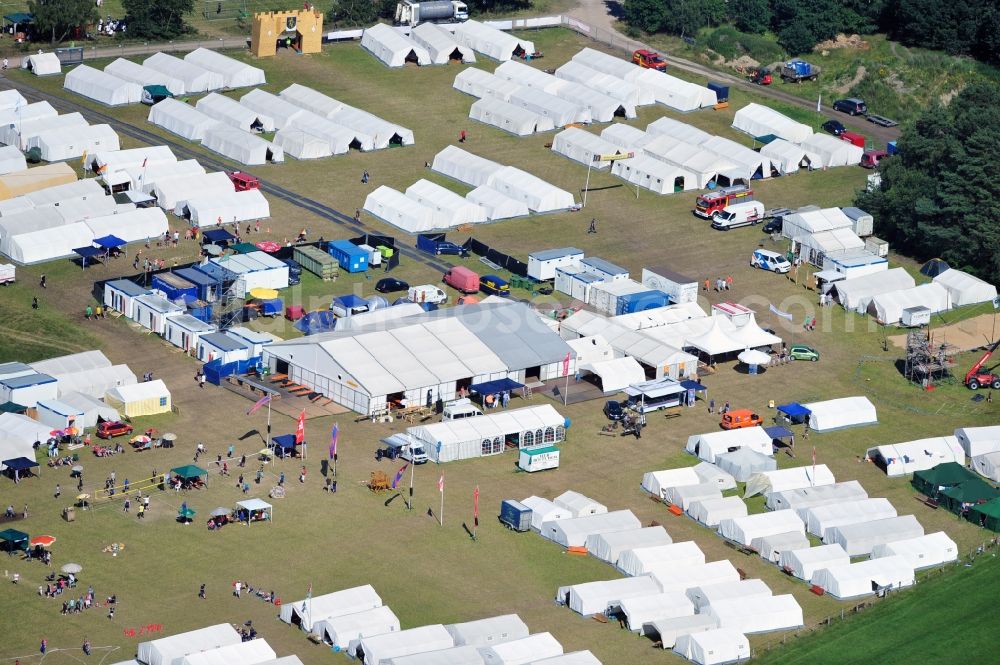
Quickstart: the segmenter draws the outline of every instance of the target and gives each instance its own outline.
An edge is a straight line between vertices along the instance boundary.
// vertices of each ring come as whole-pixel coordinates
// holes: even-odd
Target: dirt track
[[[945,343],[953,345],[964,351],[978,349],[990,343],[995,333],[995,314],[984,314],[977,317],[954,324],[939,327],[931,329],[932,340],[937,343]],[[906,333],[889,337],[889,342],[899,348],[906,348]]]

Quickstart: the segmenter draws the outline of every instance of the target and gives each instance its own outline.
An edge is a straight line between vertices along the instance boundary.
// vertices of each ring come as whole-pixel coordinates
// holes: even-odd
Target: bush
[[[728,60],[733,60],[741,54],[742,50],[740,42],[740,33],[733,27],[726,26],[717,29],[710,32],[706,40],[707,46],[712,50],[721,55]]]
[[[730,26],[725,26],[712,31],[707,35],[706,44],[710,49],[726,58],[729,61],[745,54],[762,63],[771,63],[783,58],[785,52],[773,40],[765,36],[745,33],[741,32]]]

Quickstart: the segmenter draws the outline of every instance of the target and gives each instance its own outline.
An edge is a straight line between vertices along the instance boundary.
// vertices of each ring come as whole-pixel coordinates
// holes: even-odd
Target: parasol
[[[163,441],[173,442],[177,439],[177,435],[173,433],[167,432],[169,433],[166,433],[161,437]]]
[[[272,253],[276,252],[281,249],[280,243],[273,241],[264,241],[256,243],[256,247],[268,253]]]
[[[222,507],[218,507],[211,512],[209,516],[216,517],[225,516],[229,515],[231,511],[229,509]]]
[[[86,493],[82,493],[77,496],[77,500],[83,501],[89,499],[90,495]]]
[[[82,566],[76,563],[67,563],[61,567],[61,572],[68,574],[79,574],[82,570]]]
[[[145,444],[150,442],[151,438],[146,435],[138,435],[133,437],[129,442],[133,444],[140,443]]]
[[[258,287],[250,290],[249,295],[255,299],[268,300],[278,298],[279,295],[277,290],[263,287]]]
[[[770,355],[761,351],[748,349],[742,352],[738,355],[738,359],[742,362],[748,365],[767,365],[770,361]]]
[[[33,546],[49,547],[56,542],[56,538],[52,536],[48,535],[42,535],[34,537],[30,541],[30,545]]]
[[[83,469],[83,465],[74,465],[71,469],[72,472],[77,474],[82,473]]]

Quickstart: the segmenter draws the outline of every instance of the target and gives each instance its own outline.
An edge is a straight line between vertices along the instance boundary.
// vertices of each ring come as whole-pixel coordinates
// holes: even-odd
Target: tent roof
[[[213,50],[198,48],[184,56],[184,61],[190,62],[203,68],[221,75],[225,86],[231,88],[255,85],[263,85],[267,82],[263,70],[252,66]]]
[[[264,639],[255,639],[190,654],[176,661],[176,665],[252,665],[276,658],[276,654]]]
[[[152,381],[120,386],[108,390],[108,394],[125,403],[163,396],[170,394],[165,384],[161,379]]]
[[[293,83],[279,93],[279,97],[293,104],[326,118],[330,117],[344,107],[343,103],[331,97],[316,90],[297,83]]]
[[[435,155],[432,165],[433,170],[475,187],[487,184],[493,174],[501,170],[503,165],[476,155],[454,145],[449,145]],[[476,69],[467,69],[466,72],[481,71]]]
[[[173,95],[185,95],[186,89],[184,81],[169,74],[122,58],[118,58],[105,66],[105,72],[127,81],[134,83],[141,86],[162,85]]]
[[[736,112],[732,124],[734,128],[756,137],[770,134],[792,143],[801,143],[813,133],[811,128],[788,117],[766,106],[751,102]]]
[[[241,635],[229,624],[219,624],[151,641],[139,643],[137,651],[137,660],[148,665],[173,665],[175,660],[192,653],[207,651],[221,647],[241,643]]]
[[[195,465],[185,465],[171,469],[170,473],[179,476],[183,479],[199,478],[199,477],[208,475],[207,471]]]
[[[238,501],[236,506],[251,511],[272,509],[272,505],[258,498],[253,498],[246,500]]]
[[[941,273],[933,278],[933,282],[939,284],[949,291],[956,305],[964,305],[993,300],[997,295],[997,287],[968,273],[952,268]]]
[[[427,49],[434,64],[447,64],[452,54],[458,49],[463,63],[475,63],[476,59],[473,50],[467,46],[458,44],[451,33],[443,27],[432,22],[424,22],[413,28],[411,32],[411,39],[420,45]]]

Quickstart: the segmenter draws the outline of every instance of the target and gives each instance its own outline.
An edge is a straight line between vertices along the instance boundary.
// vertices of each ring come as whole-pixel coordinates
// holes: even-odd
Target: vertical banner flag
[[[396,489],[403,476],[409,464],[405,464],[399,469],[392,482],[392,489]]]
[[[337,455],[337,449],[339,434],[339,424],[335,423],[332,429],[331,436],[331,441],[329,449],[329,459],[336,459]]]
[[[474,524],[477,528],[479,524],[479,501],[480,493],[478,485],[475,488],[473,495],[474,501]]]
[[[563,360],[563,364],[562,375],[567,377],[569,373],[570,357],[570,352],[567,352]]]
[[[302,444],[304,440],[305,411],[304,409],[303,409],[299,415],[296,429],[295,434],[295,444]]]
[[[256,402],[250,408],[247,412],[247,416],[251,415],[267,404],[271,401],[271,394],[267,394]]]
[[[439,492],[443,493],[444,489],[444,477],[443,473],[442,473],[439,478],[438,485]]]

